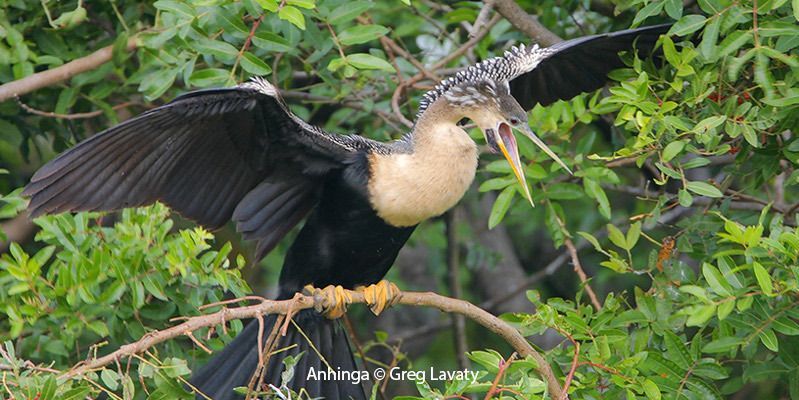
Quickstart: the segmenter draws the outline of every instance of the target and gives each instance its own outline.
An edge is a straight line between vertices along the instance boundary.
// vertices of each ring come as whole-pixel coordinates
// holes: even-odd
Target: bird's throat
[[[369,192],[370,201],[377,214],[390,225],[401,227],[415,225],[426,219],[440,215],[452,207],[461,199],[472,182],[476,171],[478,154],[476,145],[465,131],[452,122],[442,122],[435,124],[415,126],[412,142],[413,150],[405,154],[371,155],[369,159],[370,167]]]

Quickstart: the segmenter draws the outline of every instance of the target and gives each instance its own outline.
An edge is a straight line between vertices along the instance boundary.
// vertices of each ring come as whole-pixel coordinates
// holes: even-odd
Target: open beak
[[[501,152],[509,163],[516,177],[523,189],[525,196],[533,207],[534,205],[525,177],[522,165],[520,159],[517,144],[510,125],[503,122],[499,124],[497,131],[498,137],[497,144]]]
[[[533,207],[534,205],[525,177],[523,167],[520,160],[517,144],[510,125],[503,122],[498,125],[497,132],[498,140],[494,141],[489,140],[489,147],[497,146],[509,163],[516,177],[523,189],[525,196]],[[534,133],[528,125],[522,124],[519,129],[550,157],[571,174],[573,174],[566,164]]]

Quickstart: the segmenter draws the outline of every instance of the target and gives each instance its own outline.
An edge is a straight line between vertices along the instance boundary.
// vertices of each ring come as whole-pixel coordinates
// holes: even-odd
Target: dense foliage
[[[629,68],[614,71],[609,89],[531,110],[531,125],[576,172],[572,177],[523,139],[518,141],[537,207],[531,210],[505,161],[482,156],[478,194],[470,193],[462,208],[479,209],[479,197],[497,194],[484,225],[506,225],[526,274],[533,275],[567,246],[575,249],[602,306],[598,310],[589,298],[587,288],[571,270],[531,286],[526,295],[536,308],[503,316],[526,334],[554,333],[561,341],[544,353],[574,398],[799,398],[799,231],[796,216],[799,206],[799,82],[799,0],[626,0],[562,1],[519,1],[520,5],[553,32],[564,38],[661,22],[674,22],[670,37],[664,37],[660,62],[628,56]],[[379,140],[399,136],[408,129],[402,121],[413,116],[418,97],[438,77],[530,39],[503,18],[483,19],[486,32],[470,28],[485,4],[465,1],[446,5],[423,1],[267,0],[185,0],[82,2],[6,0],[0,14],[0,82],[10,82],[66,63],[106,46],[113,46],[112,61],[58,84],[0,103],[0,194],[1,227],[14,230],[26,217],[18,189],[42,163],[81,139],[191,89],[235,84],[252,75],[265,75],[283,89],[296,114],[333,132],[361,132]],[[78,399],[104,391],[113,399],[191,397],[181,384],[208,356],[189,340],[177,340],[79,379],[56,379],[79,361],[136,340],[150,330],[169,326],[171,318],[199,314],[199,306],[251,291],[242,275],[260,292],[272,284],[284,250],[281,246],[260,265],[244,269],[251,248],[226,229],[214,236],[175,218],[161,205],[113,214],[78,214],[37,218],[37,237],[17,237],[0,258],[0,388],[3,398]],[[477,382],[417,383],[414,395],[438,399],[473,393],[522,399],[548,397],[546,386],[529,358],[508,363],[509,347],[492,339],[491,348],[469,353],[474,369],[484,371]],[[430,274],[441,291],[453,290],[444,279],[446,240],[441,220],[421,226],[412,243],[429,249]],[[458,227],[467,281],[476,274],[476,264],[503,258],[481,240],[474,227],[461,220]],[[445,339],[411,362],[399,354],[393,359],[409,371],[430,365],[456,367],[453,351]],[[228,333],[197,331],[195,337],[213,350],[220,348],[241,326],[233,322]],[[361,337],[376,338],[366,349],[394,348],[384,333],[361,332]],[[467,282],[467,299],[480,302],[483,282]],[[452,60],[444,58],[464,45],[476,31],[479,40]],[[474,344],[492,337],[485,332],[469,329]]]

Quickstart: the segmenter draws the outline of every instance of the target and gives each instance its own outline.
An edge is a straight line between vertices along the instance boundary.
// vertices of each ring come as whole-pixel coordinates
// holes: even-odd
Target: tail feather
[[[322,318],[312,310],[304,310],[295,317],[295,321],[303,333],[301,333],[291,324],[285,336],[279,337],[273,350],[282,350],[271,355],[264,377],[264,387],[270,384],[280,388],[286,387],[298,393],[303,389],[313,398],[332,400],[344,399],[365,400],[366,396],[360,384],[353,384],[349,379],[336,380],[314,379],[309,373],[312,367],[316,372],[328,370],[328,365],[335,371],[357,371],[358,368],[353,358],[347,335],[340,321]],[[192,377],[191,383],[207,396],[215,400],[238,400],[244,398],[232,390],[237,387],[247,387],[258,365],[258,321],[251,321],[235,339]],[[294,367],[294,374],[290,382],[282,382],[282,374],[284,370],[284,360],[289,356],[295,356],[302,352],[302,356]],[[264,317],[264,343],[275,324],[276,316]],[[204,398],[198,394],[197,399]]]

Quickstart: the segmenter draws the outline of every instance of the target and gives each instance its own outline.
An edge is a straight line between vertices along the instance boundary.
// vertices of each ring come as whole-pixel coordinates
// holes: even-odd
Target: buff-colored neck
[[[464,117],[463,113],[443,98],[441,98],[429,105],[427,109],[420,115],[413,128],[412,134],[412,143],[414,152],[431,150],[436,151],[441,142],[452,138],[447,138],[449,132],[457,130],[462,132],[464,137],[468,139],[468,134],[457,126],[457,122]]]
[[[370,155],[370,171],[369,192],[372,205],[378,215],[388,223],[395,226],[412,226],[426,219],[442,214],[457,203],[465,193],[474,178],[477,165],[477,146],[465,131],[456,125],[461,117],[442,99],[431,105],[420,117],[414,127],[410,144],[412,148],[410,152],[384,155],[374,154]]]

